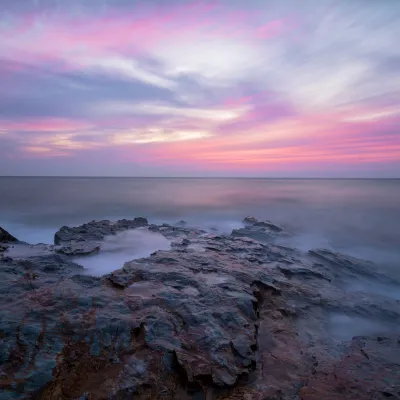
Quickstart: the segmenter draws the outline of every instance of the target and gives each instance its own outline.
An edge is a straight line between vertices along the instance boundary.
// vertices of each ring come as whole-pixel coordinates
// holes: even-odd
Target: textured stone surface
[[[9,247],[9,245],[4,243],[2,244],[0,244],[0,253],[2,253],[8,249]]]
[[[275,238],[285,236],[290,236],[291,234],[285,227],[275,224],[270,221],[261,221],[254,217],[247,216],[249,217],[244,218],[243,222],[245,226],[242,228],[235,229],[232,231],[232,235],[242,237],[248,237],[263,241],[269,241]]]
[[[58,253],[64,254],[70,256],[75,256],[88,255],[96,253],[100,251],[100,245],[96,243],[78,242],[76,243],[71,243],[68,245],[55,247],[55,251]]]
[[[0,243],[6,243],[13,242],[17,242],[18,240],[13,236],[5,230],[4,229],[0,227]]]
[[[92,242],[104,239],[105,236],[112,235],[125,230],[148,226],[148,222],[146,218],[138,217],[133,220],[128,220],[124,219],[113,222],[108,220],[98,221],[94,221],[75,227],[69,227],[65,226],[61,227],[59,231],[55,233],[54,242],[56,245],[68,243],[73,243],[83,241]]]
[[[7,249],[0,261],[0,398],[4,400],[26,398],[53,399],[283,399],[287,400],[342,399],[382,399],[399,397],[400,389],[400,302],[384,295],[347,291],[345,283],[348,278],[374,279],[400,287],[398,282],[383,274],[374,264],[325,250],[314,250],[308,253],[243,237],[208,234],[201,230],[164,224],[147,226],[149,230],[157,231],[174,240],[171,250],[154,252],[150,257],[126,262],[123,267],[101,278],[82,275],[82,268],[65,255],[56,253],[57,247],[34,247],[34,252],[28,245],[24,258],[9,257]],[[65,247],[83,241],[97,246],[106,235],[145,224],[143,220],[126,221],[115,223],[107,221],[94,222],[73,228],[62,228],[56,235]],[[366,320],[372,326],[369,336],[351,338]]]

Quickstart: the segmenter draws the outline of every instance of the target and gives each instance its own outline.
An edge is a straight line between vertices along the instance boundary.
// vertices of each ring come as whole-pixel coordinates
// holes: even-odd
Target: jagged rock
[[[247,237],[262,241],[268,241],[274,238],[291,235],[282,228],[269,226],[268,224],[262,223],[262,225],[254,225],[232,230],[232,235],[239,237]]]
[[[171,244],[172,247],[186,247],[190,245],[191,243],[192,242],[188,239],[184,238],[184,239],[173,241]]]
[[[64,226],[55,234],[54,241],[55,245],[66,243],[84,241],[96,241],[104,239],[105,236],[112,235],[125,230],[134,229],[148,226],[147,218],[139,217],[132,220],[128,220],[124,219],[113,222],[108,220],[98,221],[94,221],[75,227],[70,227]]]
[[[246,217],[243,221],[245,227],[233,230],[232,233],[233,236],[242,237],[249,237],[257,240],[264,241],[269,241],[278,237],[291,235],[284,227],[274,224],[269,221],[260,221],[254,217]]]
[[[90,243],[95,243],[96,245],[107,236],[113,235],[126,230],[141,228],[146,228],[151,231],[159,233],[169,239],[173,240],[179,238],[193,238],[206,233],[206,231],[195,228],[188,228],[186,226],[173,226],[168,224],[156,225],[153,224],[149,225],[147,219],[142,217],[139,217],[132,220],[123,219],[115,222],[107,220],[98,221],[94,221],[75,227],[70,227],[64,226],[55,234],[54,241],[56,245],[79,247],[79,243],[86,243],[81,246],[89,246]]]
[[[284,228],[275,224],[274,224],[269,221],[262,221],[254,224],[255,227],[262,227],[267,228],[272,231],[275,232],[280,232],[284,231]]]
[[[251,216],[248,216],[244,218],[243,223],[251,225],[255,225],[254,224],[259,222],[260,221],[256,218]]]
[[[187,226],[187,222],[183,220],[181,220],[174,225],[178,227],[183,227]]]
[[[309,254],[317,259],[322,260],[337,268],[352,270],[357,273],[363,272],[374,273],[376,269],[376,265],[369,261],[359,259],[324,249],[314,249],[309,251]]]
[[[8,249],[9,247],[9,245],[5,244],[0,244],[0,253],[2,253]]]
[[[0,243],[18,242],[18,239],[17,239],[5,230],[4,229],[0,227]]]
[[[100,247],[101,246],[96,243],[86,242],[80,242],[76,243],[72,243],[68,245],[63,246],[55,247],[55,252],[70,256],[75,256],[88,255],[99,252],[100,251]]]
[[[290,267],[278,266],[279,271],[281,271],[286,277],[290,279],[294,276],[300,277],[304,277],[306,279],[315,279],[313,278],[324,279],[330,281],[331,279],[329,278],[324,274],[320,272],[313,270],[309,268],[294,267]]]
[[[380,282],[384,284],[390,284],[400,285],[400,280],[393,277],[389,277],[382,273],[377,265],[370,261],[358,259],[357,258],[345,255],[325,249],[314,249],[309,251],[309,255],[314,259],[316,259],[319,263],[322,262],[329,266],[331,271],[331,274],[335,276],[336,280],[348,281],[350,279],[357,280],[361,277],[369,280],[372,282]],[[319,266],[322,264],[317,264],[315,265]]]
[[[149,230],[156,229],[181,244],[167,251],[158,251],[146,258],[126,262],[123,267],[102,278],[81,275],[82,268],[63,254],[55,254],[59,247],[43,249],[43,254],[21,259],[0,259],[0,398],[5,400],[18,398],[67,399],[183,399],[220,397],[227,399],[341,399],[385,399],[388,395],[397,396],[400,385],[399,368],[399,339],[377,332],[387,323],[394,334],[400,323],[400,309],[397,301],[386,297],[347,292],[341,284],[349,269],[355,276],[363,261],[322,250],[310,254],[244,237],[207,234],[201,230],[165,225],[150,225]],[[97,246],[104,236],[145,223],[123,220],[116,223],[108,221],[93,222],[74,228],[63,227],[57,234],[62,246]],[[376,322],[376,331],[367,338],[349,340],[338,345],[330,326],[332,312]],[[362,279],[366,272],[373,275],[375,269],[363,266],[358,276]]]

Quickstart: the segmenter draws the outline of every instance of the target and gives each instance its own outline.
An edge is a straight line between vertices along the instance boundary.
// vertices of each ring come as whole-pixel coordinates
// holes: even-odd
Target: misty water
[[[53,243],[53,235],[62,225],[77,225],[91,220],[131,218],[144,215],[152,223],[175,223],[183,219],[190,225],[229,234],[233,228],[241,227],[243,217],[250,215],[288,226],[296,234],[282,243],[305,251],[319,246],[376,262],[379,267],[396,276],[400,276],[400,180],[270,179],[100,178],[19,178],[0,177],[0,225],[21,240],[31,243]],[[101,274],[122,266],[125,261],[146,256],[155,250],[169,248],[169,243],[164,237],[144,231],[122,233],[103,242],[101,256],[79,260],[92,274]]]

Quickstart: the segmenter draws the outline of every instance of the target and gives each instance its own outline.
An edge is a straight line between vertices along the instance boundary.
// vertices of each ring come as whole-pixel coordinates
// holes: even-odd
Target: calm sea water
[[[288,225],[296,234],[287,244],[306,250],[317,247],[325,247],[377,262],[397,274],[400,270],[400,180],[326,180],[304,179],[221,179],[109,178],[20,178],[0,177],[0,225],[22,240],[32,243],[52,243],[54,232],[63,225],[75,225],[95,219],[113,219],[145,216],[155,223],[166,222],[173,223],[183,219],[194,225],[207,229],[216,228],[222,232],[230,232],[233,228],[241,226],[241,221],[246,214]]]

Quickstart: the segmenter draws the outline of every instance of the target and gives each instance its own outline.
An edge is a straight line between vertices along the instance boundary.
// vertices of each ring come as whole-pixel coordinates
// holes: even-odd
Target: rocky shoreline
[[[378,284],[400,291],[400,282],[386,275],[373,263],[321,249],[306,252],[274,244],[275,237],[292,234],[284,227],[247,216],[243,227],[227,235],[212,234],[188,226],[182,221],[174,225],[153,225],[140,216],[133,220],[95,221],[76,227],[63,227],[55,233],[54,245],[28,245],[0,228],[0,399],[204,399],[285,400],[400,399],[400,298],[372,290]],[[103,238],[131,229],[149,230],[171,240],[171,250],[156,251],[147,258],[128,260],[122,268],[102,277],[88,276],[81,265],[74,262],[74,257],[101,253]]]

